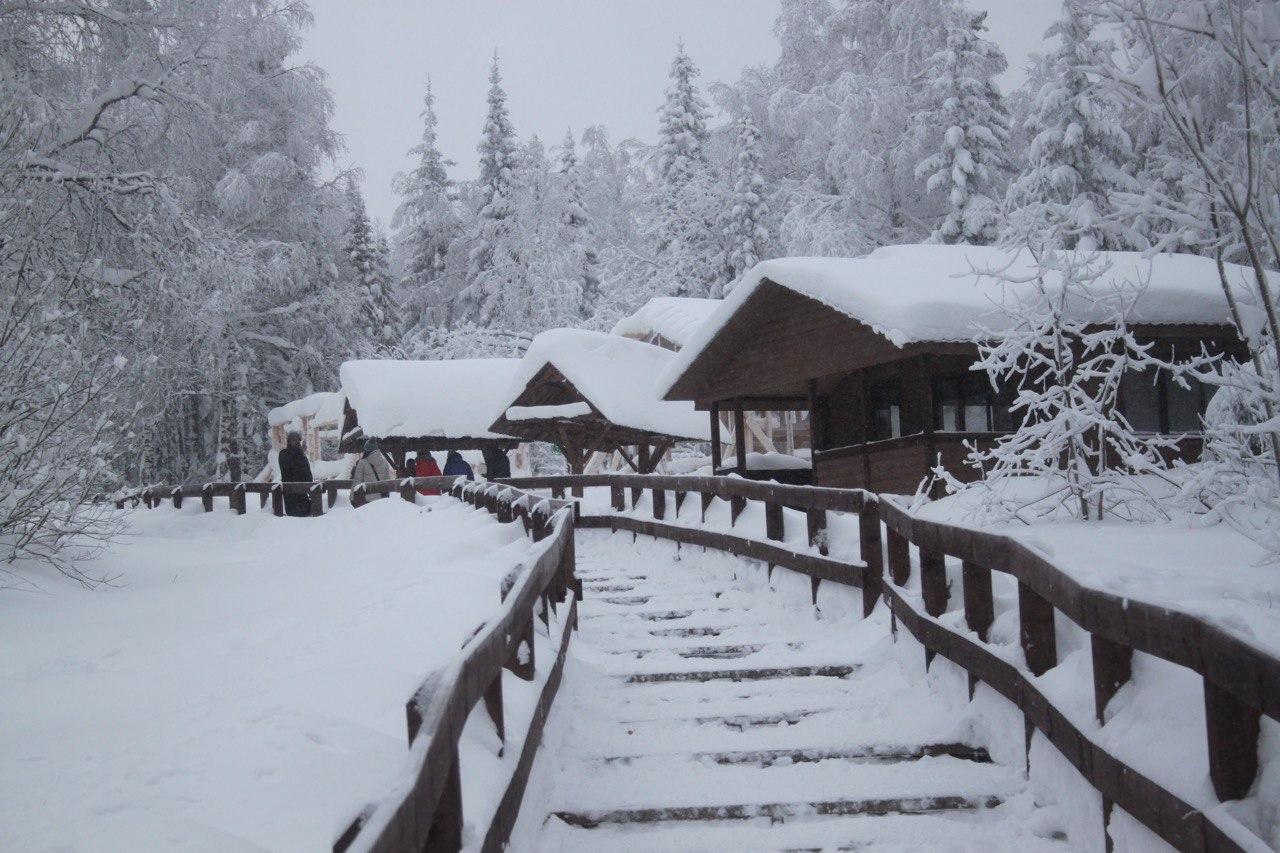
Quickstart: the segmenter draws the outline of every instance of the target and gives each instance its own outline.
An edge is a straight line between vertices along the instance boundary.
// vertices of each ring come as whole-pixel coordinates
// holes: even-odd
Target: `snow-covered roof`
[[[709,416],[694,409],[693,403],[661,401],[656,383],[676,355],[672,351],[616,335],[577,329],[553,329],[540,334],[532,341],[508,390],[505,402],[513,403],[545,365],[553,365],[609,422],[631,429],[694,440],[710,440]]]
[[[721,304],[722,300],[690,297],[655,297],[631,315],[619,321],[612,330],[612,334],[642,339],[657,334],[678,347],[683,347],[701,324],[709,318]]]
[[[341,422],[343,411],[343,394],[335,392],[318,392],[269,410],[267,416],[269,425],[273,427],[287,425],[300,418],[309,417],[321,423]]]
[[[470,359],[429,361],[387,360],[356,360],[343,363],[340,369],[342,393],[355,411],[364,436],[378,437],[508,438],[491,432],[489,428],[501,413],[508,401],[507,394],[520,363],[518,359]]]
[[[863,258],[794,257],[762,261],[745,274],[705,323],[701,324],[673,360],[660,382],[664,395],[765,280],[812,298],[870,327],[898,346],[916,342],[972,341],[986,331],[997,331],[1011,320],[998,308],[1017,288],[983,271],[1002,271],[1006,277],[1032,276],[1037,268],[1030,252],[968,245],[899,245],[880,248]],[[1149,258],[1138,252],[1102,252],[1089,255],[1091,265],[1106,269],[1089,287],[1102,294],[1126,284],[1146,285],[1133,304],[1128,321],[1143,324],[1231,324],[1230,311],[1212,258],[1183,254],[1160,254]],[[1252,273],[1242,266],[1227,264],[1227,272],[1243,310],[1261,321],[1245,283]],[[1090,319],[1087,300],[1075,300],[1084,321]],[[1061,282],[1056,275],[1045,277],[1050,289]],[[1280,276],[1271,276],[1272,287],[1280,286]]]

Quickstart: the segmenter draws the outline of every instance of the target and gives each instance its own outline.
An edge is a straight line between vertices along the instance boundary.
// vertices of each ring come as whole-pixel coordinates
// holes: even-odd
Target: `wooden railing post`
[[[765,526],[766,538],[776,541],[782,541],[785,536],[785,529],[783,508],[781,504],[770,501],[765,503]]]
[[[463,838],[463,806],[460,775],[460,767],[456,744],[455,743],[448,778],[434,814],[433,820],[423,849],[424,853],[456,853],[462,848]]]
[[[308,492],[310,500],[310,515],[313,517],[321,517],[324,513],[324,497],[322,484],[318,483],[314,483],[309,487]]]
[[[281,483],[274,484],[271,493],[273,515],[279,517],[285,516],[283,486]]]
[[[626,507],[624,489],[620,486],[610,486],[611,506],[615,511],[625,511]]]
[[[1132,648],[1113,642],[1097,634],[1090,634],[1093,671],[1093,683],[1095,698],[1095,711],[1099,724],[1105,724],[1105,708],[1118,691],[1131,677]]]
[[[1258,741],[1260,729],[1260,712],[1236,699],[1230,692],[1204,678],[1203,683],[1206,718],[1208,754],[1210,775],[1216,795],[1223,801],[1242,799],[1247,796],[1257,775],[1258,765]]]
[[[731,512],[730,523],[731,527],[735,524],[737,519],[745,508],[747,502],[746,498],[735,496],[730,496],[730,508]]]
[[[523,630],[521,640],[515,646],[504,667],[515,675],[525,681],[533,681],[535,676],[534,643],[534,630],[532,613]],[[521,661],[522,649],[527,649],[527,660]]]
[[[213,483],[205,483],[202,488],[201,493],[202,509],[207,513],[213,511],[214,506]]]
[[[820,542],[818,551],[825,556],[828,552],[827,542],[821,540],[821,534],[827,527],[827,514],[825,509],[808,509],[806,513],[807,539],[811,547]]]
[[[675,493],[675,514],[678,518],[683,504],[687,495],[687,492],[678,490]]]
[[[859,530],[860,556],[866,566],[862,581],[862,591],[864,618],[873,612],[882,595],[883,567],[880,522],[878,509],[872,502],[864,505],[859,514]]]
[[[562,500],[565,496],[565,488],[562,486],[553,486],[551,489],[552,498]]]
[[[921,590],[926,612],[936,618],[946,612],[949,597],[945,564],[945,557],[943,553],[921,548],[919,552],[919,559],[921,575]]]
[[[505,492],[498,498],[496,518],[499,523],[510,524],[513,520],[513,516],[510,493]]]
[[[634,486],[630,489],[631,497],[631,507],[634,509],[642,495],[643,491],[643,487],[639,486]]]
[[[892,527],[887,527],[886,547],[890,573],[893,582],[899,586],[905,586],[910,578],[911,569],[909,553],[909,544],[906,538]]]
[[[248,511],[246,506],[247,498],[245,487],[243,483],[236,483],[233,487],[229,501],[231,509],[239,515],[244,515]]]
[[[502,758],[505,742],[505,720],[502,683],[503,678],[501,670],[487,688],[484,695],[484,701],[486,709],[495,727],[499,743],[498,756]]]
[[[654,487],[652,490],[652,510],[653,518],[657,520],[661,520],[665,518],[666,500],[666,490],[660,487]]]
[[[353,485],[350,494],[350,503],[353,508],[357,508],[361,507],[367,502],[365,492],[364,483]]]
[[[337,484],[330,481],[325,483],[326,498],[328,508],[331,508],[335,505],[338,491]]]
[[[700,492],[701,518],[702,523],[706,523],[706,515],[710,504],[714,497],[714,495],[708,492]]]
[[[182,505],[183,499],[182,489],[180,485],[171,489],[171,496],[172,504],[174,509],[180,509]]]
[[[399,488],[400,497],[407,502],[416,503],[417,492],[412,478],[406,478],[401,481]]]
[[[1057,663],[1053,605],[1019,580],[1018,590],[1020,637],[1028,668],[1034,675],[1041,675]]]
[[[994,608],[991,573],[988,568],[966,561],[962,563],[962,593],[966,624],[983,642],[987,642],[989,629],[994,620]]]

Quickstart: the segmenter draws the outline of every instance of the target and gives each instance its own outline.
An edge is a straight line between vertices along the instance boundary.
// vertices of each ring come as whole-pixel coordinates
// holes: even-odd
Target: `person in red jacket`
[[[415,477],[436,477],[441,476],[441,471],[438,465],[430,453],[425,451],[417,455],[415,462]],[[441,495],[440,489],[421,487],[418,490],[419,494],[426,496]]]

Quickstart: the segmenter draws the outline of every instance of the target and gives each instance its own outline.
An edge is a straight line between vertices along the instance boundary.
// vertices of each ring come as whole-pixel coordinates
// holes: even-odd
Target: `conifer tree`
[[[1009,188],[1009,205],[1015,209],[1013,228],[1015,237],[1023,237],[1028,229],[1048,225],[1055,230],[1063,248],[1122,249],[1130,244],[1114,221],[1107,222],[1113,211],[1112,194],[1134,189],[1135,183],[1122,167],[1132,159],[1131,139],[1119,120],[1120,111],[1099,81],[1092,79],[1086,68],[1097,65],[1110,48],[1093,38],[1094,21],[1077,0],[1065,0],[1062,17],[1047,30],[1046,38],[1059,37],[1060,43],[1050,56],[1025,127],[1034,135],[1028,149],[1026,167]]]
[[[517,155],[516,137],[506,106],[506,94],[502,84],[496,53],[489,77],[488,110],[481,141],[477,149],[480,155],[480,173],[476,188],[479,207],[477,233],[470,252],[464,305],[467,315],[486,327],[499,321],[503,292],[517,284],[514,280],[518,266],[509,255],[514,249],[511,238],[511,220],[514,209],[514,190]]]
[[[935,114],[925,116],[925,123],[943,127],[942,150],[921,161],[915,170],[918,177],[926,176],[929,193],[942,192],[946,199],[946,212],[933,237],[946,243],[990,244],[998,237],[998,208],[993,200],[995,185],[1001,173],[1008,169],[1007,150],[1010,125],[1004,101],[992,78],[1005,70],[1007,63],[999,47],[984,37],[986,13],[973,13],[959,5],[950,14],[945,48],[933,56],[933,90],[938,103]]]
[[[728,289],[748,270],[758,263],[768,243],[769,236],[765,220],[768,213],[768,206],[765,200],[765,185],[760,169],[758,147],[760,134],[750,116],[746,115],[738,123],[738,148],[735,189],[725,231],[726,243],[724,289]],[[712,292],[713,297],[723,297],[723,292]]]
[[[586,320],[593,316],[600,296],[599,261],[583,200],[584,192],[577,158],[575,141],[571,131],[567,131],[559,154],[558,171],[562,178],[564,195],[562,219],[567,232],[571,261],[576,269],[580,293],[578,308],[581,319]]]
[[[376,234],[368,217],[362,195],[352,178],[347,184],[347,199],[349,214],[345,250],[354,272],[357,298],[359,303],[356,320],[359,335],[356,345],[358,350],[375,350],[394,345],[399,339],[400,310],[393,293],[389,267],[389,251],[384,235]]]
[[[399,246],[405,260],[401,286],[407,307],[420,323],[426,307],[442,298],[437,284],[445,271],[449,246],[459,231],[460,223],[451,197],[452,185],[447,170],[455,164],[439,151],[437,136],[438,122],[431,83],[428,79],[422,110],[423,130],[421,141],[408,152],[417,158],[417,164],[411,173],[396,175],[396,188],[403,198],[393,221]]]

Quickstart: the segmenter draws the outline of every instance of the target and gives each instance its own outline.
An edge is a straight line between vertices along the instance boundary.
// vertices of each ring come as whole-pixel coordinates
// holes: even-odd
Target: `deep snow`
[[[220,500],[215,513],[204,514],[197,500],[181,509],[132,510],[133,534],[94,561],[90,569],[119,576],[116,587],[90,592],[48,579],[41,593],[0,590],[0,850],[326,850],[360,805],[389,788],[407,761],[404,703],[429,672],[457,652],[462,642],[499,604],[499,581],[532,547],[518,525],[499,525],[490,515],[445,496],[411,505],[398,499],[378,501],[356,511],[342,503],[320,519],[279,519],[256,508],[238,518]]]

